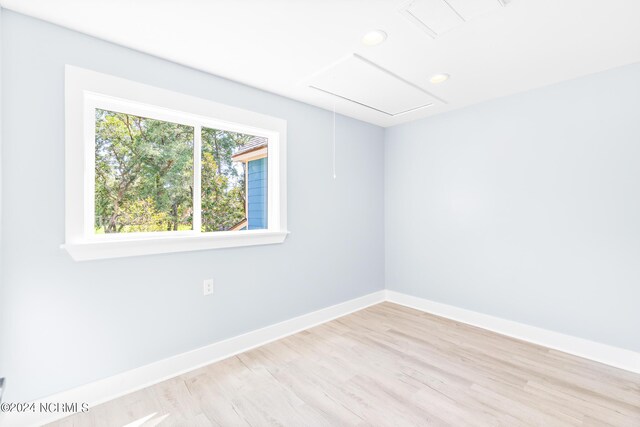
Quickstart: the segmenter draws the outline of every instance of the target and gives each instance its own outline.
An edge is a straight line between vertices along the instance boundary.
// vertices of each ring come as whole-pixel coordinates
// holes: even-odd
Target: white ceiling
[[[328,109],[335,108],[340,113],[383,126],[388,126],[634,62],[640,62],[640,0],[511,0],[504,8],[500,0],[448,0],[443,9],[443,0],[41,0],[0,0],[4,7],[189,66]],[[362,35],[371,29],[383,29],[388,35],[386,42],[376,47],[365,47],[360,42]],[[428,81],[435,73],[448,73],[452,78],[439,86]]]

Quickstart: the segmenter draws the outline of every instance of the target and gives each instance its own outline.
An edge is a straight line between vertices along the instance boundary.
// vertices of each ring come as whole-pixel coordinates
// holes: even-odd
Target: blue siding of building
[[[249,230],[256,229],[267,229],[267,158],[260,159],[248,162],[248,210],[247,217]]]

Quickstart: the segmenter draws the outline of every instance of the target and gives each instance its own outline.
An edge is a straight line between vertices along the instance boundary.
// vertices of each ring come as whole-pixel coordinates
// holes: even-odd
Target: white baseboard
[[[469,310],[389,290],[386,290],[386,300],[398,304],[443,317],[492,331],[501,334],[595,361],[636,373],[640,373],[640,353],[564,334]]]
[[[373,293],[272,325],[238,336],[147,365],[35,401],[36,407],[42,402],[87,402],[91,407],[160,382],[176,376],[282,338],[376,304],[385,301],[385,290]],[[0,424],[14,427],[42,425],[65,417],[72,414],[48,413],[10,413],[0,414]]]
[[[497,333],[533,343],[640,374],[640,353],[611,346],[559,333],[472,311],[389,290],[382,290],[263,328],[119,374],[38,400],[35,404],[54,402],[87,402],[91,407],[152,385],[176,376],[321,324],[384,301],[391,302],[489,330]],[[60,419],[72,414],[48,413],[0,413],[0,424],[15,427],[40,425]]]

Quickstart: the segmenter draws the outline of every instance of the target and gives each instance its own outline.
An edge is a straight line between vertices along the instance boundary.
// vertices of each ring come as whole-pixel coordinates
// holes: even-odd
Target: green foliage
[[[202,179],[203,183],[202,190],[202,232],[227,230],[241,221],[245,217],[244,188],[244,179],[235,185],[229,185],[229,177],[217,172],[219,166],[212,153],[204,152],[202,160]]]
[[[122,231],[125,232],[145,232],[162,230],[167,229],[165,225],[169,219],[167,212],[158,212],[153,199],[149,196],[148,198],[126,203],[122,209],[122,214],[119,221],[124,225]]]
[[[202,231],[206,232],[227,230],[237,224],[245,218],[245,182],[244,163],[240,172],[236,168],[237,163],[233,162],[231,158],[236,149],[247,142],[251,137],[247,135],[208,128],[202,128]]]
[[[96,136],[95,189],[96,233],[117,233],[185,230],[193,228],[193,127],[103,110],[96,110]],[[235,148],[249,140],[249,136],[225,131],[202,128],[202,231],[227,230],[245,218],[244,172],[238,171],[231,158]]]

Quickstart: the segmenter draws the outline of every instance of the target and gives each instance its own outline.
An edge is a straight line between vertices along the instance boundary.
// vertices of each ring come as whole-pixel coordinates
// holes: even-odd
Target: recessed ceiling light
[[[442,73],[440,74],[436,74],[431,77],[430,81],[434,84],[439,84],[444,82],[450,78],[449,74]]]
[[[387,36],[386,32],[379,30],[373,30],[368,32],[362,37],[361,41],[363,45],[368,46],[376,46],[382,43],[386,40]]]

